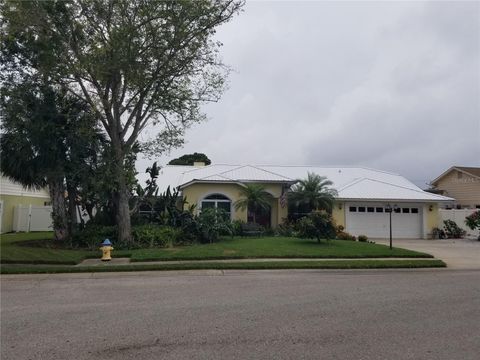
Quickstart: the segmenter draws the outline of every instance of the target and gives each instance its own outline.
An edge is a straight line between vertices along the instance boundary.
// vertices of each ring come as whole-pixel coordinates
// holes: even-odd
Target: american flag
[[[280,198],[280,202],[281,208],[285,208],[287,205],[287,192],[285,191],[284,190]]]

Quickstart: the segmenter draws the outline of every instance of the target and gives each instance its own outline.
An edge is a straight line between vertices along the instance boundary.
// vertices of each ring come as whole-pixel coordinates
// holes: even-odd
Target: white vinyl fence
[[[440,223],[439,227],[443,227],[443,220],[453,220],[456,224],[467,232],[467,237],[477,237],[480,235],[480,231],[478,229],[472,230],[466,226],[465,222],[465,218],[479,209],[439,209]]]
[[[13,227],[13,231],[18,232],[41,231],[52,231],[53,228],[51,215],[52,211],[52,206],[17,205],[14,210]]]

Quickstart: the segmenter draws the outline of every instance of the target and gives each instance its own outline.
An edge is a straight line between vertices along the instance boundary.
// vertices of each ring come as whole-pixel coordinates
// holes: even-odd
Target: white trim
[[[436,199],[416,199],[414,198],[410,199],[406,199],[384,198],[344,198],[336,197],[335,199],[339,201],[343,201],[376,202],[408,202],[429,203],[435,203],[452,202],[456,201],[454,199],[450,200]]]
[[[218,208],[217,203],[219,202],[230,203],[230,220],[234,219],[233,218],[233,202],[230,197],[223,193],[216,191],[215,192],[211,192],[206,194],[201,197],[197,204],[198,213],[202,211],[202,202],[214,202],[215,204],[215,209],[217,209]],[[220,195],[225,197],[229,200],[221,199],[208,199],[206,198],[213,195]]]

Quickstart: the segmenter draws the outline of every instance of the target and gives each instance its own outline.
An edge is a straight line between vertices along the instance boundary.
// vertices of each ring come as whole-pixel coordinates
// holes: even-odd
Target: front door
[[[256,209],[256,211],[250,208],[248,210],[248,222],[251,223],[255,222],[257,224],[261,225],[266,228],[270,228],[271,226],[271,207],[268,207],[268,209]]]

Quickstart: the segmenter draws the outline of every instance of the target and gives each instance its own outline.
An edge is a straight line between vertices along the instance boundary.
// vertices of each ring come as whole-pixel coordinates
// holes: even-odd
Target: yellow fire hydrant
[[[102,256],[101,260],[104,261],[110,261],[111,259],[111,251],[115,250],[114,249],[111,245],[112,245],[109,239],[105,239],[103,243],[101,245],[100,249],[102,252]]]

